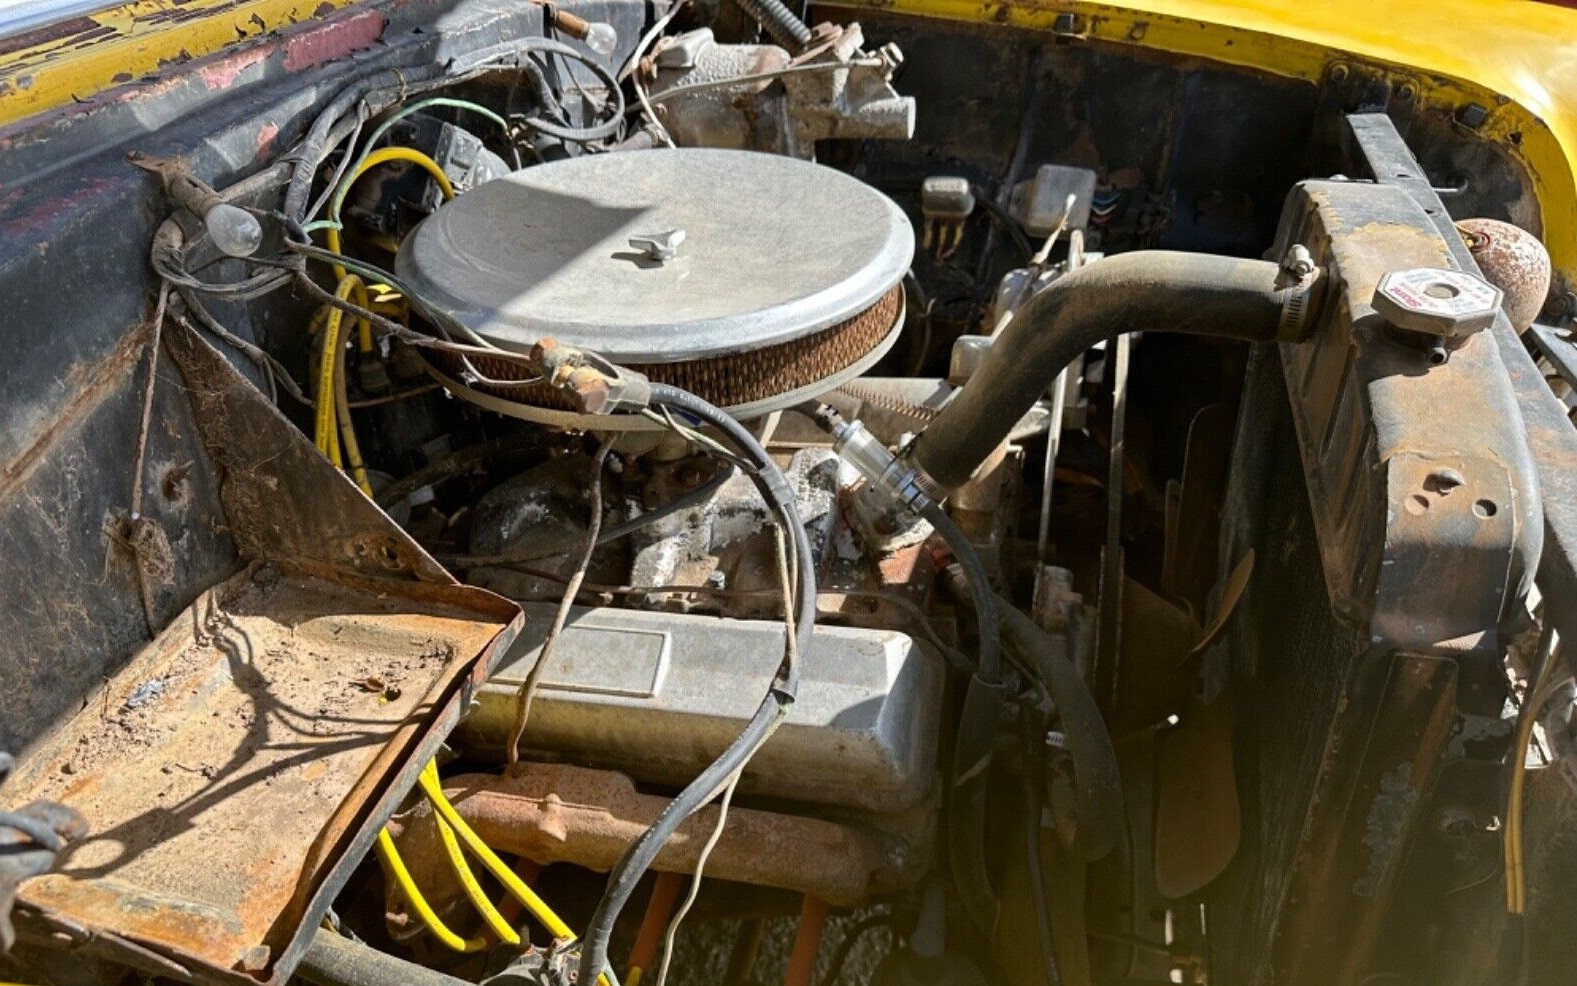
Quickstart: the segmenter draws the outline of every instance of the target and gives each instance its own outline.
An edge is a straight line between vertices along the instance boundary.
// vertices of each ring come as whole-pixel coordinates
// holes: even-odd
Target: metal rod
[[[1070,375],[1073,370],[1071,366],[1062,370],[1053,385],[1051,414],[1048,424],[1047,447],[1043,473],[1043,489],[1040,510],[1036,558],[1040,562],[1047,563],[1055,463],[1059,451]]]

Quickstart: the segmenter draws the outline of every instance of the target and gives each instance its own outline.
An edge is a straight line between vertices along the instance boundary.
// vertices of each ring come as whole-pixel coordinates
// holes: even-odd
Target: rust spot
[[[145,333],[130,331],[124,335],[114,351],[100,363],[91,365],[77,364],[66,374],[61,389],[71,395],[69,401],[51,416],[46,426],[37,433],[20,455],[0,469],[0,503],[27,478],[33,467],[40,461],[59,438],[78,424],[111,393],[124,384],[127,372],[143,353]]]
[[[246,69],[264,60],[272,49],[268,46],[258,46],[244,50],[201,67],[197,71],[200,79],[210,92],[231,87]]]
[[[266,156],[279,132],[279,125],[269,121],[261,127],[258,134],[256,145],[256,150],[259,156]]]
[[[347,55],[359,49],[370,46],[382,36],[386,21],[380,13],[368,11],[312,28],[286,40],[284,67],[288,72],[299,72]]]
[[[25,214],[0,221],[0,231],[7,237],[27,237],[45,227],[56,219],[113,187],[115,183],[108,178],[93,178],[83,182],[75,189],[63,195],[57,195],[41,199]]]
[[[57,42],[66,43],[77,36],[91,31],[100,25],[90,17],[78,17],[45,26],[15,35],[0,42],[0,57],[36,47],[51,45]]]

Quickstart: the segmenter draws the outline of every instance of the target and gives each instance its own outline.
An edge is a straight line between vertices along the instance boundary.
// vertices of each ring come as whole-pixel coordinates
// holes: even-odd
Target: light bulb
[[[617,45],[618,37],[616,29],[610,24],[603,22],[593,22],[588,25],[587,32],[584,41],[592,51],[604,57],[610,57]]]
[[[225,202],[211,207],[204,216],[204,225],[217,248],[228,256],[240,258],[250,256],[256,252],[262,241],[263,231],[255,216],[243,209]]]

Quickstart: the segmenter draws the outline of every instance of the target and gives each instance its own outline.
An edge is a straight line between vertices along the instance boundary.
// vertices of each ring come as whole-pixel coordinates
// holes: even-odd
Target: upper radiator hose
[[[1116,255],[1074,270],[1049,284],[1020,309],[995,341],[977,371],[913,443],[906,457],[919,485],[937,500],[968,480],[1066,366],[1093,345],[1124,331],[1174,332],[1255,341],[1302,339],[1313,322],[1322,280],[1306,249],[1295,246],[1282,263],[1167,251],[1139,251]]]

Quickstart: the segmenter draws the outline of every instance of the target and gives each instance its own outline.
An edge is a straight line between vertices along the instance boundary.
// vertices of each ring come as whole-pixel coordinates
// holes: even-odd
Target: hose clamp
[[[1315,262],[1308,248],[1301,244],[1293,244],[1282,259],[1276,282],[1281,298],[1281,306],[1277,328],[1277,339],[1284,341],[1304,341],[1312,330],[1314,315],[1324,288],[1324,272]]]

